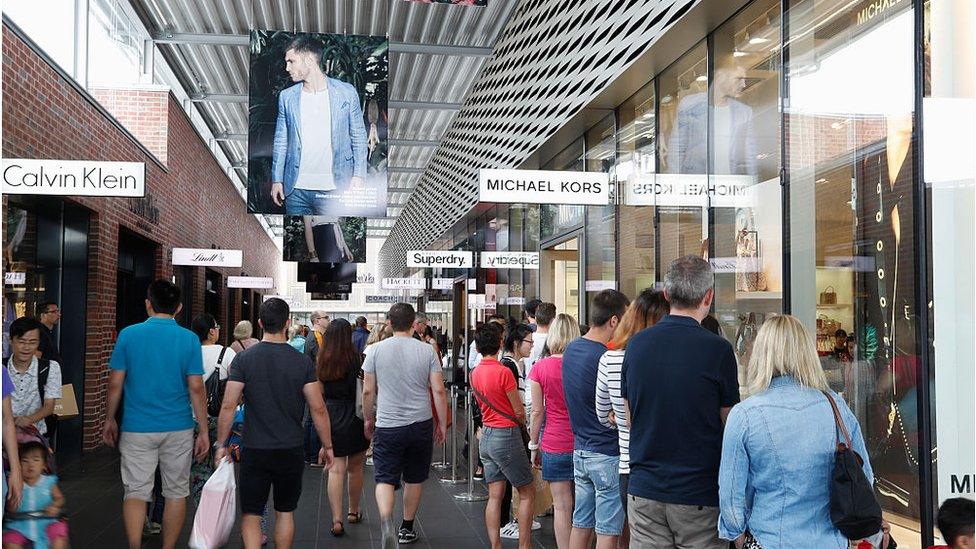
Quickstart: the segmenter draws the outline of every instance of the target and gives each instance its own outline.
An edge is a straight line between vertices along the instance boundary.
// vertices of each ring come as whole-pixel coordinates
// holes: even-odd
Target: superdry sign
[[[2,163],[3,184],[2,191],[6,194],[115,197],[143,197],[145,193],[145,164],[136,162],[120,162],[32,159],[13,159],[3,158]]]
[[[469,251],[432,251],[414,250],[408,252],[407,263],[407,267],[412,268],[473,268],[473,253]]]
[[[481,268],[509,269],[522,269],[535,270],[539,269],[539,253],[535,252],[481,252]]]
[[[481,169],[479,173],[479,201],[489,203],[571,204],[580,205],[605,205],[609,203],[610,191],[609,174],[601,172],[587,172]]]

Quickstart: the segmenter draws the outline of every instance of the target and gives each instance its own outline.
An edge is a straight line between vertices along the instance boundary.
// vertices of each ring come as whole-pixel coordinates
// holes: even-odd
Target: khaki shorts
[[[159,467],[162,481],[162,497],[170,499],[186,498],[189,494],[190,472],[194,439],[194,429],[180,431],[157,433],[143,433],[123,432],[120,437],[119,448],[121,455],[121,476],[125,491],[124,499],[137,499],[151,503],[156,468]]]

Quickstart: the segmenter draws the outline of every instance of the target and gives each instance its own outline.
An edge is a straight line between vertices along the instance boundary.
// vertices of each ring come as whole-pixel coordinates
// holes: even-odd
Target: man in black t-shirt
[[[302,478],[304,467],[303,444],[303,414],[306,401],[322,446],[317,459],[328,469],[333,461],[329,415],[324,402],[322,388],[316,376],[314,364],[306,355],[296,352],[287,342],[287,330],[290,323],[288,306],[282,299],[272,298],[261,304],[259,322],[264,334],[261,342],[237,354],[231,364],[223,402],[218,421],[217,452],[215,457],[218,463],[226,455],[225,442],[229,436],[236,408],[243,393],[245,414],[240,473],[242,535],[246,547],[261,547],[260,519],[272,486],[274,490],[274,507],[276,512],[275,547],[291,547],[294,531],[293,513],[297,506],[302,489]]]

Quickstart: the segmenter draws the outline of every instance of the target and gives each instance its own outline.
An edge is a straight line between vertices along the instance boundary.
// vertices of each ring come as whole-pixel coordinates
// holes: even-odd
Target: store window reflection
[[[715,314],[726,337],[733,342],[740,364],[747,364],[754,338],[766,316],[782,311],[782,238],[780,167],[780,115],[779,111],[780,43],[779,2],[759,1],[751,4],[718,29],[713,36],[713,78],[710,90],[710,146],[709,201],[712,226],[710,230],[711,258],[716,269]]]
[[[791,309],[817,333],[819,350],[831,387],[841,392],[859,419],[874,470],[877,495],[892,522],[918,530],[919,509],[919,459],[918,446],[916,312],[915,234],[913,206],[914,114],[913,12],[911,2],[893,2],[867,16],[868,4],[833,0],[805,0],[792,3],[788,12],[789,103],[786,112],[790,197]]]
[[[617,184],[617,191],[623,195],[617,213],[619,217],[618,248],[617,255],[619,267],[619,289],[632,298],[645,288],[653,286],[655,279],[655,257],[653,187],[656,164],[655,155],[656,120],[654,82],[650,82],[618,107],[619,124],[616,165],[613,178]]]
[[[707,50],[704,40],[676,61],[658,77],[659,102],[658,111],[658,173],[656,180],[662,190],[656,194],[654,201],[658,208],[658,245],[660,249],[659,265],[664,268],[674,259],[687,255],[707,256],[707,194],[700,192],[708,183],[707,171],[708,111],[707,80]]]
[[[540,209],[540,224],[541,236],[543,240],[558,235],[568,229],[576,228],[583,223],[585,207],[580,205],[563,205],[543,204]],[[543,170],[566,171],[584,171],[584,139],[580,137],[539,168]]]
[[[587,313],[594,297],[602,286],[592,284],[590,289],[585,288],[587,283],[616,283],[615,276],[615,207],[612,203],[604,206],[586,206],[584,229],[585,253],[584,264],[585,272],[584,291],[586,295]],[[586,171],[611,173],[616,163],[615,116],[611,113],[586,133],[586,144],[585,163]]]

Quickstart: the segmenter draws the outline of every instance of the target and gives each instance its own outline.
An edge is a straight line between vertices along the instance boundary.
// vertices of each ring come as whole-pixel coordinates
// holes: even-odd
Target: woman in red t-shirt
[[[525,450],[522,433],[525,428],[525,413],[515,377],[511,371],[497,360],[503,333],[502,327],[494,323],[488,323],[478,329],[475,335],[476,350],[484,357],[471,374],[470,383],[482,413],[482,432],[479,443],[479,454],[484,465],[484,475],[489,491],[489,499],[485,512],[486,529],[493,549],[501,549],[500,527],[501,513],[501,503],[505,493],[506,480],[518,490],[520,500],[518,512],[519,536],[519,548],[524,549],[531,547],[532,514],[535,495],[532,468]]]
[[[543,479],[549,482],[553,498],[555,534],[558,548],[563,549],[569,547],[574,501],[574,484],[573,455],[574,441],[563,391],[562,374],[562,357],[565,347],[573,340],[580,337],[580,330],[576,320],[567,314],[558,314],[551,324],[546,342],[550,355],[534,364],[528,376],[533,405],[529,448],[531,452],[532,463],[537,467],[541,466]],[[541,445],[539,439],[544,418],[545,424]]]

